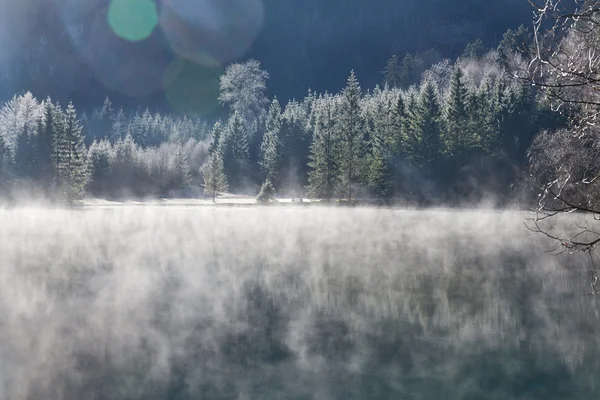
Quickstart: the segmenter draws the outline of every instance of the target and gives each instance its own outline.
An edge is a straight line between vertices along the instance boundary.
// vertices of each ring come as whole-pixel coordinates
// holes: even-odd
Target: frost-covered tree
[[[123,109],[121,108],[114,116],[109,134],[109,139],[114,142],[115,141],[125,137],[127,133],[127,120]]]
[[[147,187],[140,188],[140,193],[145,195],[150,194],[157,195],[161,197],[167,196],[172,192],[183,188],[190,183],[190,169],[182,146],[178,143],[164,143],[157,147],[139,149],[143,168],[140,170],[142,179],[147,181]],[[147,171],[148,177],[143,175]]]
[[[276,194],[275,188],[271,181],[268,178],[263,184],[257,197],[257,201],[261,203],[267,203],[271,201],[275,200]]]
[[[218,193],[228,191],[228,185],[227,178],[225,174],[223,162],[221,154],[218,152],[213,152],[207,162],[202,168],[202,173],[204,181],[204,193],[212,197],[212,201],[215,202],[215,199]]]
[[[220,95],[219,99],[222,104],[228,105],[233,112],[237,112],[243,118],[246,123],[255,123],[261,119],[265,113],[265,108],[269,102],[265,94],[266,88],[266,82],[269,78],[269,73],[261,69],[260,61],[251,60],[244,63],[236,63],[229,65],[220,80]]]
[[[286,192],[290,195],[297,195],[292,193],[303,192],[306,184],[305,178],[308,170],[307,166],[312,136],[309,130],[310,124],[310,105],[309,101],[304,102],[290,101],[286,106],[282,116],[281,130],[278,139],[279,143],[278,150],[278,157],[280,165],[277,182],[272,182],[277,188],[280,193]]]
[[[112,129],[115,113],[113,104],[109,97],[106,97],[103,103],[102,107],[95,108],[92,112],[88,122],[84,125],[87,131],[86,140],[90,143],[95,140],[104,138],[110,135],[111,127]]]
[[[361,117],[360,104],[362,94],[361,89],[355,75],[353,70],[347,80],[347,85],[343,91],[339,114],[340,149],[339,156],[342,183],[344,194],[348,201],[352,200],[354,186],[362,174],[362,163],[361,156],[364,150],[364,142],[363,121]]]
[[[229,120],[227,128],[227,142],[233,149],[233,153],[238,160],[247,160],[249,155],[248,144],[248,132],[240,114],[235,111]]]
[[[69,103],[63,117],[63,123],[60,130],[56,132],[55,139],[55,146],[57,146],[57,175],[59,182],[59,189],[67,202],[71,202],[82,197],[89,178],[89,173],[86,148],[84,142],[84,136],[82,132],[82,127],[77,118],[76,110],[73,104]]]
[[[208,151],[210,155],[218,151],[220,140],[225,128],[224,128],[222,123],[221,121],[217,121],[212,127],[210,137],[211,137],[209,146]]]
[[[220,140],[219,151],[222,155],[226,174],[229,183],[232,188],[238,189],[242,181],[247,176],[248,144],[247,131],[243,121],[239,113],[235,112],[230,118],[225,131]]]
[[[260,156],[260,148],[262,140],[262,126],[264,122],[268,100],[265,93],[266,89],[266,82],[269,78],[268,72],[262,70],[259,62],[255,60],[251,60],[244,63],[236,63],[229,65],[220,80],[220,94],[219,99],[221,103],[230,107],[231,111],[238,114],[243,121],[248,138],[248,157],[252,164],[258,164]]]
[[[315,115],[315,127],[312,144],[310,150],[310,161],[308,165],[311,169],[308,174],[308,193],[311,198],[320,199],[328,201],[334,198],[339,182],[339,165],[338,163],[339,137],[336,131],[336,123],[335,118],[337,110],[336,99],[327,95],[323,98],[318,100],[316,104]]]
[[[133,140],[130,135],[126,135],[126,137],[115,142],[113,149],[112,163],[110,167],[111,171],[111,194],[119,196],[134,193],[136,192],[136,182],[142,173],[142,159],[140,150]]]
[[[152,135],[152,129],[153,119],[149,109],[146,109],[142,115],[136,115],[133,119],[130,127],[130,131],[132,138],[138,146],[141,146],[142,148],[146,147]]]
[[[53,103],[51,98],[47,97],[43,104],[43,113],[38,130],[35,148],[36,170],[36,176],[45,191],[50,190],[56,178],[56,171],[54,163],[56,156],[55,138],[58,128],[57,113],[61,113]]]
[[[111,184],[111,165],[114,156],[112,147],[109,141],[105,139],[98,141],[94,141],[88,151],[88,156],[90,167],[90,180],[88,186],[88,191],[95,195],[109,195],[109,187]]]
[[[401,118],[400,113],[403,107],[401,96],[397,98],[395,94],[387,90],[379,94],[375,102],[375,106],[373,112],[373,130],[371,136],[371,151],[369,163],[368,179],[368,183],[373,193],[380,199],[387,200],[391,198],[393,194],[394,176],[394,160],[396,155],[400,148],[401,142]]]
[[[20,137],[26,136],[35,136],[39,121],[42,117],[42,106],[29,91],[21,96],[15,96],[0,109],[0,134],[9,151],[10,160],[14,162],[17,150],[17,143]]]
[[[272,102],[266,119],[265,132],[261,146],[261,154],[260,163],[263,174],[272,181],[276,181],[278,177],[278,173],[280,168],[280,159],[281,153],[280,144],[280,136],[282,125],[282,114],[280,105],[276,97]]]
[[[442,98],[444,98],[448,87],[449,87],[450,82],[453,71],[452,64],[449,59],[444,59],[438,63],[434,64],[427,70],[422,74],[422,81],[431,81],[435,83],[440,93]]]

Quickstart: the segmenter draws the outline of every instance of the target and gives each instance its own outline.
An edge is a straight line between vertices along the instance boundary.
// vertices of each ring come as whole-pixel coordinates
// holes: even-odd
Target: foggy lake
[[[525,229],[526,212],[314,208],[197,208],[155,207],[100,209],[92,208],[80,210],[0,209],[0,398],[13,399],[565,399],[595,398],[600,390],[597,384],[600,320],[596,298],[589,295],[589,261],[583,254],[556,256],[546,253],[549,242]]]

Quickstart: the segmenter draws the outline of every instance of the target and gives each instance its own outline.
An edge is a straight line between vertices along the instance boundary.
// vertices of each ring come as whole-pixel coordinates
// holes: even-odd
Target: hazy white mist
[[[595,297],[587,296],[587,259],[582,256],[555,257],[544,252],[549,243],[524,229],[525,213],[480,211],[420,211],[318,208],[187,208],[149,206],[74,210],[22,209],[0,210],[0,399],[444,399],[577,399],[597,396],[600,315]]]

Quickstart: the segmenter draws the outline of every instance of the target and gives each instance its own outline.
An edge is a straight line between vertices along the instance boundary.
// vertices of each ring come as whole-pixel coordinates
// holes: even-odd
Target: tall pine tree
[[[225,171],[230,187],[234,189],[239,189],[243,180],[247,177],[247,164],[249,156],[248,149],[248,138],[243,119],[240,115],[236,110],[230,118],[228,123],[227,128],[221,138],[218,151],[222,154]]]
[[[401,132],[398,129],[401,123],[399,118],[398,101],[393,94],[386,90],[376,100],[376,105],[373,119],[374,125],[371,137],[371,151],[368,178],[369,186],[376,197],[383,200],[388,200],[393,196],[394,174],[394,158],[399,146],[400,140],[399,136]]]
[[[62,117],[62,122],[55,133],[56,159],[57,173],[61,193],[64,199],[69,203],[82,197],[88,180],[88,166],[82,128],[78,121],[76,111],[72,103],[68,103],[66,111]]]
[[[434,171],[438,165],[442,152],[442,142],[441,137],[442,131],[441,110],[435,85],[430,80],[423,85],[416,110],[415,114],[414,125],[415,134],[418,141],[416,152],[417,160],[426,173],[428,178],[431,179]]]
[[[45,191],[50,190],[56,178],[56,170],[53,161],[56,157],[55,139],[57,128],[57,117],[56,119],[57,110],[50,97],[44,101],[43,108],[43,117],[38,128],[37,141],[35,148],[36,152],[37,178]]]
[[[280,148],[280,135],[282,124],[282,118],[281,107],[276,97],[272,102],[267,115],[266,124],[266,129],[261,146],[261,152],[260,163],[263,174],[273,182],[277,182],[278,174],[280,166],[281,149]]]
[[[475,143],[469,124],[469,116],[467,112],[468,96],[468,91],[462,79],[463,75],[462,69],[457,66],[451,76],[450,85],[450,89],[445,111],[446,127],[446,135],[445,133],[446,144],[449,154],[455,158],[460,163],[464,163],[468,150],[473,147]]]
[[[208,151],[210,155],[211,155],[217,151],[218,151],[219,143],[224,130],[224,128],[221,122],[222,121],[217,121],[211,130],[211,140]]]
[[[320,199],[327,201],[331,201],[335,195],[339,182],[339,167],[337,153],[339,149],[339,136],[337,135],[335,117],[336,113],[335,98],[327,97],[319,99],[315,111],[315,125],[313,139],[310,150],[309,163],[311,170],[308,174],[308,193],[311,198]]]
[[[215,202],[216,197],[219,192],[226,192],[228,189],[228,183],[224,168],[222,156],[219,152],[213,152],[209,159],[202,168],[202,172],[205,186],[204,194],[212,196],[212,201]]]
[[[364,144],[363,122],[360,110],[360,101],[362,96],[361,89],[355,75],[352,70],[347,81],[347,85],[343,91],[339,116],[340,148],[339,156],[342,184],[344,195],[348,201],[352,200],[354,186],[360,177],[363,171],[361,170],[362,164],[361,156],[363,152]]]

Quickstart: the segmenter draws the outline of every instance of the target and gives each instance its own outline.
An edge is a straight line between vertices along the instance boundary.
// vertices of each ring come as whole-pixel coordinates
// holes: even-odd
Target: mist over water
[[[585,256],[551,256],[544,251],[548,246],[545,238],[529,233],[524,226],[525,213],[480,211],[424,211],[308,208],[219,208],[134,207],[109,209],[58,210],[26,209],[0,210],[0,398],[5,399],[558,399],[597,398],[600,320],[596,298],[587,295],[588,265]]]

